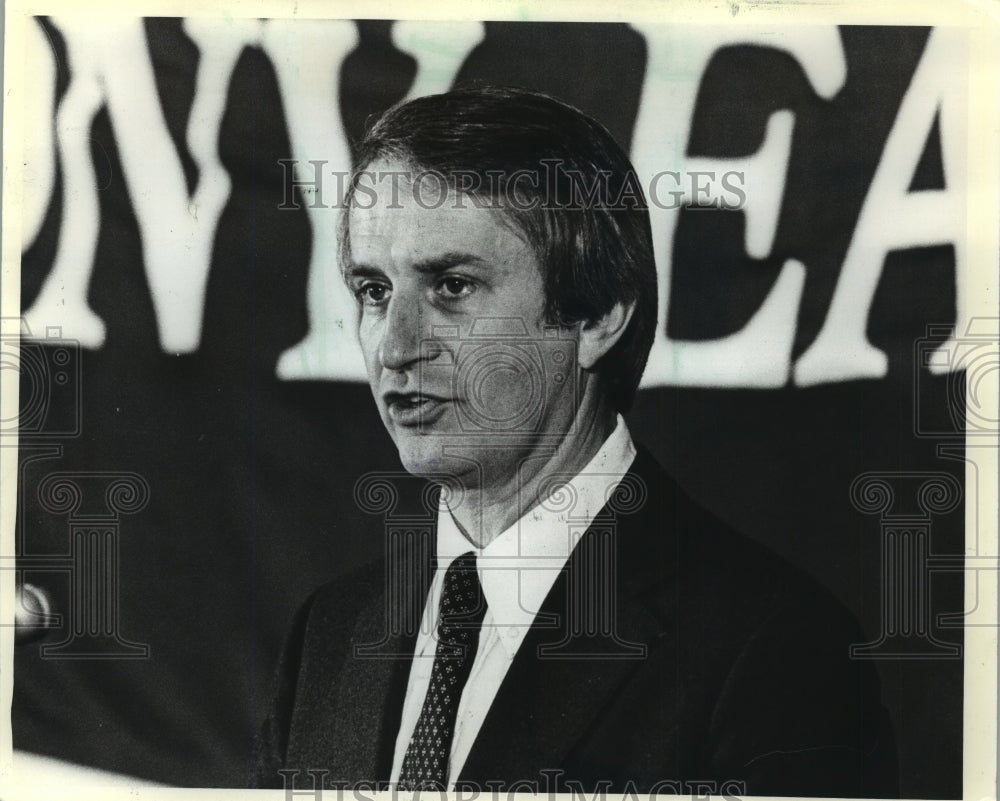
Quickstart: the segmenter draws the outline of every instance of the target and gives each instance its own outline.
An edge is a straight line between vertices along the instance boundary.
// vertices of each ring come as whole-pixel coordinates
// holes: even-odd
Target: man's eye
[[[473,289],[473,284],[468,279],[453,276],[449,276],[442,279],[439,285],[439,292],[447,298],[451,299],[463,297],[471,293]]]
[[[360,301],[368,305],[379,305],[385,302],[389,295],[390,290],[386,285],[379,283],[371,282],[367,282],[360,285],[354,292]]]

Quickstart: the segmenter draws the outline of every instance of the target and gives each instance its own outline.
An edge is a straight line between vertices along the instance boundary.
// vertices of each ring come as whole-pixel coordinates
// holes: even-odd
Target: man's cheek
[[[379,339],[375,323],[371,318],[362,312],[358,325],[358,338],[370,380],[376,376],[378,369],[378,357]]]

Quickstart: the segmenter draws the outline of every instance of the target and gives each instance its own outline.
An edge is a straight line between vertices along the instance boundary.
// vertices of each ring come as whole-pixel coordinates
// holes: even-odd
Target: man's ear
[[[581,327],[578,349],[578,364],[584,369],[591,370],[605,354],[610,351],[624,333],[633,315],[636,303],[633,301],[627,304],[618,302],[601,318],[584,322]]]

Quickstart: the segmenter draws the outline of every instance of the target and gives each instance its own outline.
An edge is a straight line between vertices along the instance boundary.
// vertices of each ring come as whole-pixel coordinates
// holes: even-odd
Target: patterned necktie
[[[438,641],[429,685],[420,714],[400,770],[399,787],[403,790],[444,790],[448,780],[448,766],[458,705],[475,657],[486,606],[476,566],[476,555],[470,551],[455,559],[445,574],[439,610]]]

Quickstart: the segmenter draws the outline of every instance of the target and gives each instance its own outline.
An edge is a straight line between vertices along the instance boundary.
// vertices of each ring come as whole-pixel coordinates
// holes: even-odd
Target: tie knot
[[[440,616],[439,631],[442,639],[449,640],[466,637],[478,631],[482,623],[487,608],[477,568],[475,553],[470,551],[456,558],[446,571],[440,605]]]

